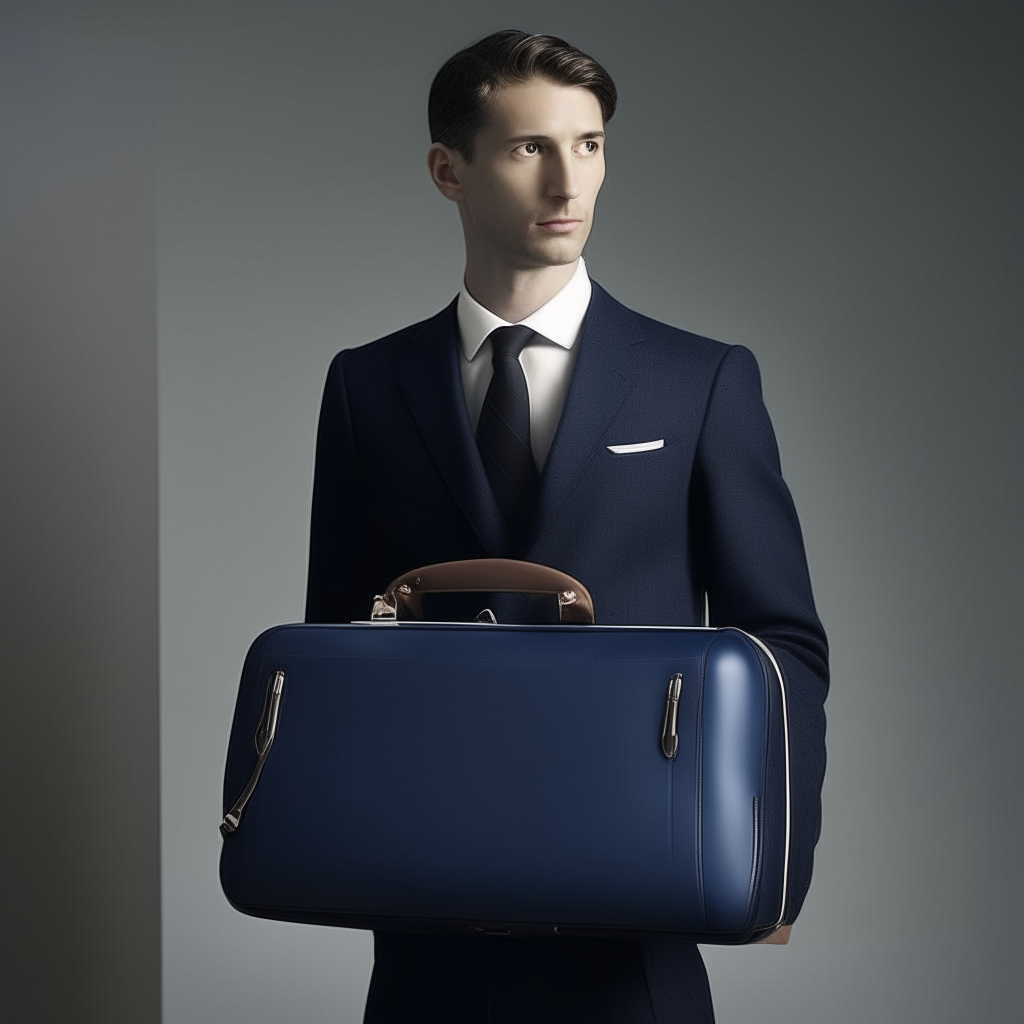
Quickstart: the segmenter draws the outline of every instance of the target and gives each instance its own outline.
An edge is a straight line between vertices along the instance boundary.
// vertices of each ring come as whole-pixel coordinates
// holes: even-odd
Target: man
[[[794,833],[786,924],[796,916],[809,884],[824,764],[824,699],[827,687],[827,644],[814,608],[799,528],[761,396],[757,366],[750,353],[659,324],[621,306],[588,277],[581,255],[604,177],[605,126],[615,110],[616,89],[601,65],[559,39],[505,30],[457,54],[438,72],[431,90],[428,166],[434,185],[458,207],[467,247],[464,283],[457,300],[431,319],[335,358],[328,375],[319,425],[313,501],[307,621],[366,619],[372,597],[393,578],[418,565],[462,558],[508,556],[549,564],[579,578],[594,595],[598,621],[613,624],[698,624],[707,601],[712,624],[737,625],[770,645],[787,679],[791,720]],[[460,939],[378,933],[366,1021],[713,1021],[707,975],[696,947],[671,943],[558,939]]]

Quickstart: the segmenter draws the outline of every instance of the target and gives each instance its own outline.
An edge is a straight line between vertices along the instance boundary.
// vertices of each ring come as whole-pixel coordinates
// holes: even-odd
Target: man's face
[[[499,90],[488,106],[489,120],[474,139],[474,159],[467,164],[456,152],[455,165],[462,189],[459,207],[469,247],[486,260],[499,262],[515,270],[571,264],[579,257],[591,231],[596,200],[605,175],[603,116],[597,98],[587,89],[556,84],[541,78]]]

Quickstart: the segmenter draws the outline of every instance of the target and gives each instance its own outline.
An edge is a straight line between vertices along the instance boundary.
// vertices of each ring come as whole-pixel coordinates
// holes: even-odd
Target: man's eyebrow
[[[506,139],[506,143],[522,143],[536,141],[543,141],[548,142],[553,141],[551,137],[539,133],[537,134],[529,134],[516,136]],[[581,133],[575,137],[578,140],[585,140],[601,138],[605,138],[606,134],[603,130],[594,130]]]

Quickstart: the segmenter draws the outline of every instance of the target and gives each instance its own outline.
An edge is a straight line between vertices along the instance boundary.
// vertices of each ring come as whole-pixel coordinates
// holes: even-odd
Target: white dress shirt
[[[518,357],[526,378],[530,404],[530,432],[532,452],[539,471],[543,468],[559,422],[578,352],[578,341],[592,292],[592,286],[582,256],[572,278],[555,296],[520,323],[537,333]],[[461,342],[460,366],[468,412],[474,433],[493,372],[491,343],[488,336],[495,329],[509,324],[476,301],[462,284],[458,301],[457,316]]]

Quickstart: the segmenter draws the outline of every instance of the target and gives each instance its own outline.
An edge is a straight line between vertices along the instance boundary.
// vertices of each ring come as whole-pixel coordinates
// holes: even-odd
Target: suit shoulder
[[[370,372],[392,364],[401,357],[408,344],[425,344],[440,334],[447,334],[456,328],[455,310],[457,299],[431,317],[393,332],[378,339],[342,350],[335,355],[331,365],[333,369],[344,361],[346,373]]]
[[[658,358],[699,367],[713,376],[726,358],[735,349],[739,349],[748,356],[753,357],[743,346],[731,345],[657,320],[632,309],[617,301],[595,282],[594,294],[603,315],[618,319],[624,329],[629,330],[636,342],[642,341],[650,355]]]

